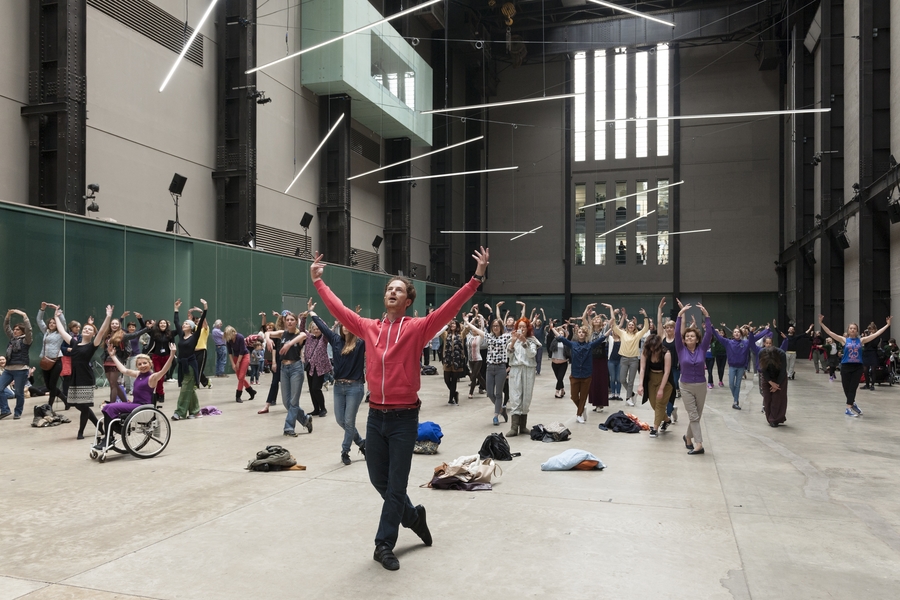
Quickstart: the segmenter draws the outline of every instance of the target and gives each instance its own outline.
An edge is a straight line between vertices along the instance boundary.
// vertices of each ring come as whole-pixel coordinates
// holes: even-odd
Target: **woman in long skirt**
[[[786,421],[787,395],[788,381],[786,353],[779,348],[770,346],[761,350],[759,354],[759,372],[763,397],[763,409],[770,427],[777,427]]]
[[[593,412],[602,412],[604,408],[609,406],[609,387],[610,379],[608,365],[608,343],[602,343],[592,349],[592,376],[588,401],[593,407]],[[594,314],[591,324],[591,332],[589,342],[605,336],[605,329],[602,317]]]

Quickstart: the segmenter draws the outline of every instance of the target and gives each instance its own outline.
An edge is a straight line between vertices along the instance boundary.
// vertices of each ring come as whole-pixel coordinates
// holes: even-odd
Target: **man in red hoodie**
[[[425,508],[421,505],[413,506],[406,492],[414,445],[418,434],[418,424],[421,352],[426,342],[431,340],[444,325],[456,316],[465,302],[471,298],[483,281],[489,258],[489,251],[482,247],[472,255],[477,263],[475,275],[444,304],[424,317],[407,317],[406,312],[415,300],[416,292],[412,280],[401,277],[391,278],[385,289],[384,299],[385,315],[380,319],[363,318],[343,304],[321,279],[325,266],[318,252],[310,269],[312,280],[322,300],[332,315],[350,331],[366,343],[366,378],[370,394],[369,412],[366,436],[366,461],[370,481],[384,500],[378,530],[376,534],[374,559],[388,570],[399,570],[399,562],[393,552],[401,525],[413,530],[428,547],[433,543],[427,526]]]

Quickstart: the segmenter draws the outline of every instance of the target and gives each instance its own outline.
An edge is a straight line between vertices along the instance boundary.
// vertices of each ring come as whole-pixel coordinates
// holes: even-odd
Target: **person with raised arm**
[[[621,343],[619,351],[620,357],[620,367],[619,380],[624,384],[626,405],[634,406],[633,398],[634,394],[633,389],[635,377],[637,376],[640,360],[640,343],[642,339],[649,331],[650,324],[645,310],[641,307],[640,312],[644,318],[642,328],[638,329],[634,320],[628,320],[625,330],[620,329],[616,321],[613,307],[607,303],[602,306],[609,308],[612,332],[618,336]],[[620,314],[625,315],[623,307]]]
[[[94,392],[96,383],[94,371],[91,364],[94,355],[108,332],[113,310],[113,306],[109,304],[106,308],[106,317],[98,331],[91,320],[82,328],[80,342],[69,347],[68,352],[71,359],[71,365],[73,380],[68,395],[68,403],[80,411],[80,420],[77,439],[84,439],[84,431],[88,420],[96,426],[98,422],[91,408],[94,402]],[[65,342],[71,344],[73,339],[71,335],[66,331],[62,319],[62,310],[58,307],[55,314],[57,329]]]
[[[128,414],[140,406],[153,404],[153,391],[160,378],[164,377],[174,361],[177,348],[175,343],[170,344],[168,359],[161,370],[154,372],[151,357],[146,354],[139,354],[133,357],[137,369],[128,369],[119,359],[112,342],[108,342],[107,351],[119,372],[124,376],[133,378],[133,402],[116,402],[103,404],[101,411],[104,416],[104,432],[108,427],[111,420]]]
[[[713,331],[714,338],[725,347],[729,369],[729,385],[733,398],[733,409],[741,410],[739,401],[741,388],[741,383],[748,364],[751,347],[759,339],[769,334],[768,326],[755,333],[749,333],[748,337],[744,338],[741,329],[736,326],[732,331],[732,339],[725,339],[717,330]]]
[[[367,467],[370,481],[383,499],[373,558],[387,570],[399,570],[400,564],[393,551],[397,541],[400,525],[412,529],[428,547],[432,544],[432,537],[427,525],[425,507],[413,505],[406,491],[418,429],[421,348],[448,322],[457,314],[485,279],[484,275],[489,262],[489,251],[483,247],[472,254],[477,263],[475,275],[441,306],[424,317],[409,317],[405,314],[417,296],[413,281],[404,277],[394,277],[388,280],[384,294],[385,315],[379,319],[363,318],[346,306],[328,287],[322,279],[325,266],[322,255],[317,252],[310,269],[311,278],[318,293],[332,315],[366,344],[366,375],[370,396],[366,436]]]
[[[29,367],[29,351],[33,340],[32,327],[26,312],[16,309],[9,309],[6,314],[4,322],[4,328],[9,341],[6,353],[7,363],[4,371],[0,376],[0,390],[4,390],[14,381],[16,401],[13,419],[19,419],[24,409],[24,391],[28,385]],[[11,413],[5,396],[0,393],[0,419],[8,417]],[[11,327],[10,320],[13,314],[20,316],[22,321]]]
[[[872,334],[863,337],[859,337],[859,324],[851,322],[848,326],[846,337],[833,333],[824,323],[824,315],[819,315],[819,322],[823,331],[833,339],[843,344],[843,356],[841,360],[841,381],[846,400],[845,416],[856,417],[864,415],[862,411],[855,401],[856,394],[863,371],[862,346],[866,343],[881,336],[890,327],[892,319],[891,315],[886,318],[886,325]]]
[[[705,319],[705,326],[703,335],[694,325],[683,329],[683,315],[692,305],[682,305],[676,298],[680,310],[675,321],[675,347],[682,370],[682,392],[681,399],[689,419],[688,430],[682,437],[689,455],[705,454],[703,446],[700,424],[708,388],[705,384],[704,369],[706,365],[706,354],[710,347],[713,334],[713,327],[707,310],[701,305],[697,304]]]
[[[313,426],[312,414],[306,414],[301,407],[299,401],[304,381],[304,364],[302,358],[302,350],[308,335],[299,328],[297,316],[287,310],[282,318],[284,330],[267,331],[264,337],[266,346],[269,351],[277,351],[280,358],[272,364],[280,373],[282,401],[288,413],[283,428],[283,436],[297,437],[296,428],[297,423],[306,428],[308,433],[312,433]]]

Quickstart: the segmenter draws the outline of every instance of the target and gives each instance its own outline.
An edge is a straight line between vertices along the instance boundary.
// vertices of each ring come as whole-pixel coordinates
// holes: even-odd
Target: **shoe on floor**
[[[722,383],[721,380],[718,384],[719,387],[724,387],[723,381]]]
[[[359,451],[363,456],[365,459],[366,453],[366,443],[365,439],[362,439],[358,445]]]
[[[298,437],[298,434],[294,431],[284,431],[283,434],[283,436],[294,437]]]
[[[418,517],[412,528],[411,526],[412,531],[417,534],[426,546],[431,546],[433,542],[432,536],[427,525],[425,509],[423,505],[416,505],[416,509]]]
[[[704,448],[701,447],[700,449],[692,449],[687,452],[688,455],[693,455],[704,454],[705,452]]]
[[[708,385],[708,389],[713,389],[713,384],[709,383]]]
[[[348,453],[342,453],[341,456],[341,460],[344,465],[351,465],[351,461]]]
[[[858,415],[849,408],[847,408],[844,413],[846,416],[853,417],[858,417]]]
[[[576,421],[579,423],[585,423],[585,419],[581,415],[577,415],[576,417]]]
[[[652,428],[650,428],[649,433],[649,437],[654,438],[658,437],[658,432],[656,429]]]
[[[732,407],[734,409],[738,410],[742,410],[739,404],[738,403],[734,403]]]
[[[674,407],[671,416],[672,422],[677,422],[678,420],[678,411],[677,407]]]
[[[852,410],[858,415],[862,416],[863,413],[856,403],[854,402],[851,407]]]
[[[328,416],[327,415],[328,413],[326,409],[322,408],[317,414],[317,416],[322,417]]]
[[[375,547],[373,558],[375,561],[380,562],[385,569],[393,571],[399,570],[400,566],[399,561],[390,548],[386,545],[380,545]]]
[[[171,418],[172,421],[176,421],[181,420],[181,417],[177,414],[173,414]]]
[[[313,424],[312,415],[308,414],[307,417],[307,421],[305,425],[307,429],[308,433],[312,434],[313,428]]]
[[[499,420],[498,416],[495,415],[492,420],[493,425],[495,426],[499,426]]]
[[[683,440],[685,445],[685,448],[689,450],[693,450],[694,449],[694,445],[687,442],[686,436],[683,436]]]
[[[14,415],[13,418],[15,420],[19,420],[21,417],[21,415]]]

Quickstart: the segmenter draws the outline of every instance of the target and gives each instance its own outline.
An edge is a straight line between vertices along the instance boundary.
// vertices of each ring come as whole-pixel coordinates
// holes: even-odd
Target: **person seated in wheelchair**
[[[153,391],[158,383],[168,372],[174,360],[176,348],[175,344],[171,343],[168,359],[160,371],[154,372],[151,358],[145,354],[140,354],[135,357],[136,370],[127,369],[115,355],[114,348],[110,350],[109,354],[120,373],[133,379],[133,389],[132,402],[116,402],[104,404],[101,410],[104,416],[102,429],[98,429],[107,440],[109,446],[114,442],[113,435],[105,436],[112,421],[126,416],[139,407],[147,405],[153,405]],[[105,445],[98,442],[97,447]]]

